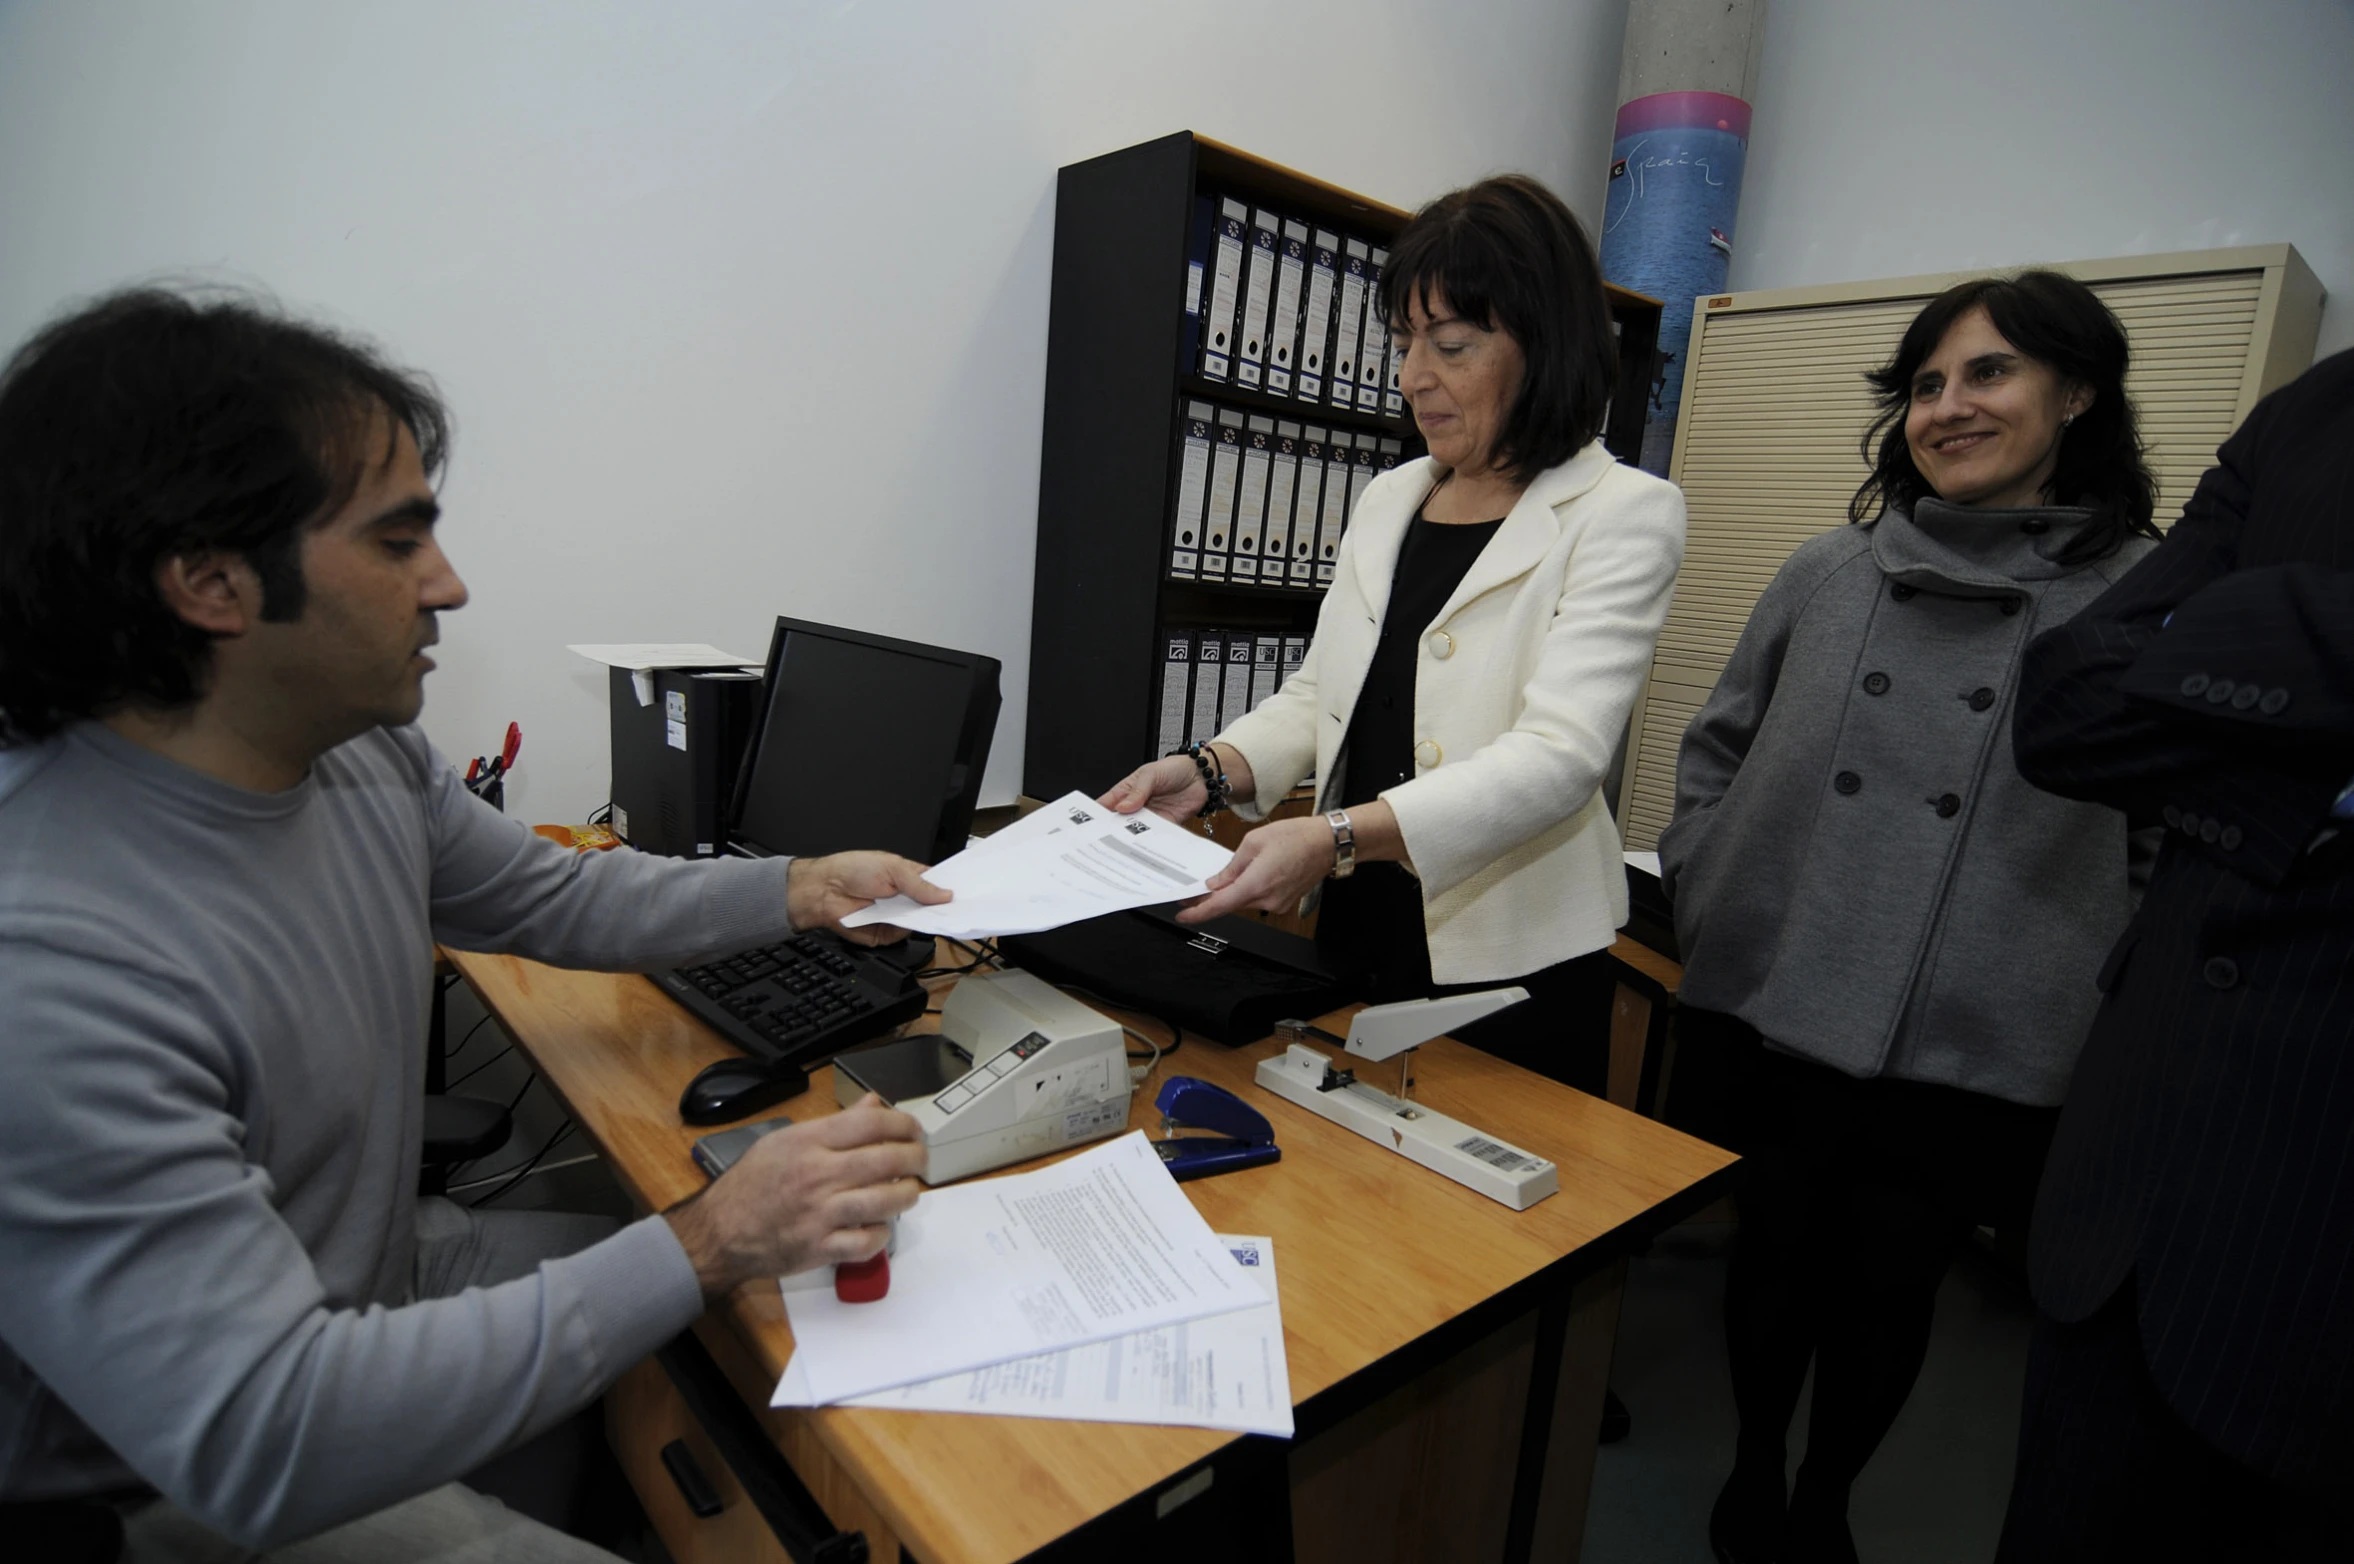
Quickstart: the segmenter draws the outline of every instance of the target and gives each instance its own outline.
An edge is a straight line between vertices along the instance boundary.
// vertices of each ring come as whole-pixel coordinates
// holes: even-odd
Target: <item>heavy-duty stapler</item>
[[[1231,1093],[1199,1078],[1176,1076],[1166,1081],[1154,1102],[1162,1116],[1163,1136],[1153,1145],[1174,1179],[1181,1182],[1277,1161],[1281,1154],[1268,1119]],[[1200,1129],[1213,1133],[1179,1136],[1180,1128]]]

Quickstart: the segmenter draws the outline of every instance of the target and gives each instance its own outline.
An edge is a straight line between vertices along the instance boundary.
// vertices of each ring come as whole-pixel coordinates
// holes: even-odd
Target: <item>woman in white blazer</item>
[[[1604,1088],[1609,980],[1603,955],[1628,912],[1620,838],[1599,790],[1651,659],[1682,553],[1685,506],[1673,485],[1617,463],[1596,438],[1616,376],[1613,342],[1595,251],[1569,209],[1533,179],[1506,175],[1451,193],[1423,209],[1394,243],[1378,299],[1403,354],[1402,387],[1430,453],[1369,485],[1350,521],[1306,661],[1278,693],[1206,744],[1137,769],[1102,800],[1122,812],[1149,807],[1173,820],[1231,805],[1255,821],[1305,777],[1318,777],[1318,815],[1260,825],[1185,918],[1196,922],[1243,908],[1286,909],[1322,888],[1318,946],[1372,998],[1388,1000],[1516,982],[1533,998],[1461,1032],[1464,1039],[1593,1093]]]

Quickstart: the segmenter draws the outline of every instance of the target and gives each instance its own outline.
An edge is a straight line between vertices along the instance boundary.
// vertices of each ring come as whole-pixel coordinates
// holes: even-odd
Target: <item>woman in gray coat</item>
[[[2131,915],[2141,866],[2121,813],[2039,792],[2016,773],[2009,718],[2019,660],[2030,638],[2086,606],[2153,545],[2153,487],[2123,387],[2129,349],[2115,317],[2080,283],[2048,271],[1960,284],[1925,307],[1873,384],[1882,410],[1865,442],[1875,468],[1850,507],[1851,522],[1798,548],[1762,596],[1716,689],[1682,742],[1676,818],[1659,843],[1684,958],[1684,1034],[1715,1041],[1745,1071],[1734,1121],[1719,1131],[1748,1157],[1725,1310],[1740,1433],[1737,1462],[1710,1522],[1720,1560],[1852,1560],[1847,1491],[1903,1405],[1924,1357],[1937,1286],[1957,1247],[1977,1224],[2023,1225],[2096,991],[2100,961]],[[1784,1439],[1811,1358],[1816,1373],[1806,1458],[1786,1499]]]

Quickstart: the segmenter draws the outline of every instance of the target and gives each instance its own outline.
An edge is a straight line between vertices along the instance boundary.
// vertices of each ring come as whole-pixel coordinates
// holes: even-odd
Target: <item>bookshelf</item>
[[[1395,238],[1412,214],[1204,137],[1181,132],[1061,168],[1057,188],[1023,791],[1035,799],[1102,789],[1156,753],[1163,628],[1199,627],[1303,636],[1312,632],[1322,588],[1169,578],[1181,414],[1188,401],[1399,440],[1407,460],[1423,453],[1409,416],[1317,405],[1203,375],[1185,348],[1189,253],[1197,195],[1234,197],[1380,244]],[[1659,302],[1612,287],[1609,306],[1619,325],[1620,372],[1604,442],[1625,459],[1638,450],[1657,337]]]

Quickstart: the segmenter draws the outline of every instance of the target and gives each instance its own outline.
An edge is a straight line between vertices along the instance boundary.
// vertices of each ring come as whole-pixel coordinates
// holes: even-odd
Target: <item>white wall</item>
[[[292,305],[365,332],[440,380],[461,423],[444,536],[475,597],[449,621],[425,723],[453,755],[484,749],[517,717],[527,745],[509,807],[532,819],[579,819],[606,797],[604,674],[560,649],[581,640],[710,640],[757,658],[779,611],[987,652],[1004,659],[1006,701],[984,798],[1009,800],[1019,780],[1055,168],[1187,127],[1404,206],[1503,167],[1533,171],[1590,211],[1605,171],[1624,12],[1617,0],[1319,0],[1114,4],[1107,0],[849,0],[845,3],[555,4],[0,1],[0,341],[13,344],[65,300],[157,272],[262,281]]]
[[[2354,6],[2334,0],[1771,0],[1730,285],[1744,290],[1963,269],[2289,241],[2329,290],[2316,356],[2354,345],[2354,157],[2349,157],[2349,84],[2354,84]]]

